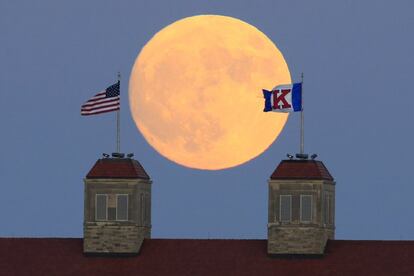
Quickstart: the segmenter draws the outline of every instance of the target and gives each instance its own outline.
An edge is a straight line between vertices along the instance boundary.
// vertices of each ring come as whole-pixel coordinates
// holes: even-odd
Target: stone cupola
[[[113,158],[106,157],[98,160],[89,172],[84,180],[84,232],[83,249],[85,254],[138,254],[144,238],[150,238],[151,234],[151,182],[150,178],[138,161],[131,158],[124,158],[124,154],[113,154]]]
[[[320,255],[324,253],[325,246],[328,239],[334,239],[335,225],[335,183],[333,178],[327,169],[320,160],[282,160],[271,176],[268,182],[269,190],[268,213],[268,233],[267,252],[271,255]]]

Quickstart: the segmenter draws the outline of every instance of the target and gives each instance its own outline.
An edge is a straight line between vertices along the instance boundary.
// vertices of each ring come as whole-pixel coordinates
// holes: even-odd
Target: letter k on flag
[[[294,112],[302,110],[302,83],[295,83],[293,84],[279,85],[274,88],[270,91],[263,89],[263,94],[265,99],[265,103],[264,112],[272,111],[277,112]]]

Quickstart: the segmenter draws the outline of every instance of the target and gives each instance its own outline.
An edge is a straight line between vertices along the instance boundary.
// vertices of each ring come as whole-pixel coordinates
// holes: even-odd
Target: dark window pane
[[[333,200],[333,196],[329,196],[329,224],[333,224],[334,222],[334,211],[333,209],[334,205]]]
[[[324,197],[324,223],[327,224],[329,223],[330,209],[329,195],[326,194]]]
[[[141,192],[140,197],[140,220],[142,225],[146,224],[145,223],[144,218],[144,196]]]
[[[312,219],[312,196],[310,195],[301,195],[301,221],[304,222],[310,222]]]
[[[97,194],[96,197],[96,207],[95,205],[96,211],[96,220],[107,220],[107,195],[103,194]]]
[[[283,222],[290,222],[291,220],[291,196],[289,195],[281,195],[280,198],[280,220]]]
[[[291,198],[291,220],[294,221],[299,221],[300,219],[300,196],[298,195],[292,195]]]
[[[128,220],[128,195],[117,195],[117,220]]]
[[[115,219],[116,221],[116,208],[108,208],[108,220],[114,221]]]
[[[150,198],[148,194],[146,194],[146,223],[148,224],[150,221]]]

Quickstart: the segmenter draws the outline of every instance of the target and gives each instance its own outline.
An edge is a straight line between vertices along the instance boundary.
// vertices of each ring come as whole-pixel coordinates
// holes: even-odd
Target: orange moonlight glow
[[[136,60],[131,74],[129,86],[129,99],[133,118],[137,126],[149,144],[165,157],[179,164],[193,168],[213,170],[228,168],[239,165],[257,156],[266,150],[277,137],[285,124],[288,114],[263,112],[264,103],[262,89],[268,89],[283,83],[291,83],[290,75],[288,67],[281,53],[267,36],[254,27],[240,20],[231,17],[212,15],[201,15],[182,19],[162,29],[145,45]]]

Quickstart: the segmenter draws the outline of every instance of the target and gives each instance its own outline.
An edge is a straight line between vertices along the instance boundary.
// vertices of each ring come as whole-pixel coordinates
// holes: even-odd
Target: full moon
[[[167,26],[154,35],[140,52],[133,67],[129,83],[129,100],[133,118],[138,128],[150,145],[159,153],[170,160],[187,167],[210,170],[217,170],[238,166],[260,155],[274,142],[285,125],[288,115],[283,113],[263,112],[264,104],[262,89],[270,89],[277,85],[291,82],[288,66],[282,54],[267,36],[253,26],[236,18],[216,15],[200,15],[181,19]]]

